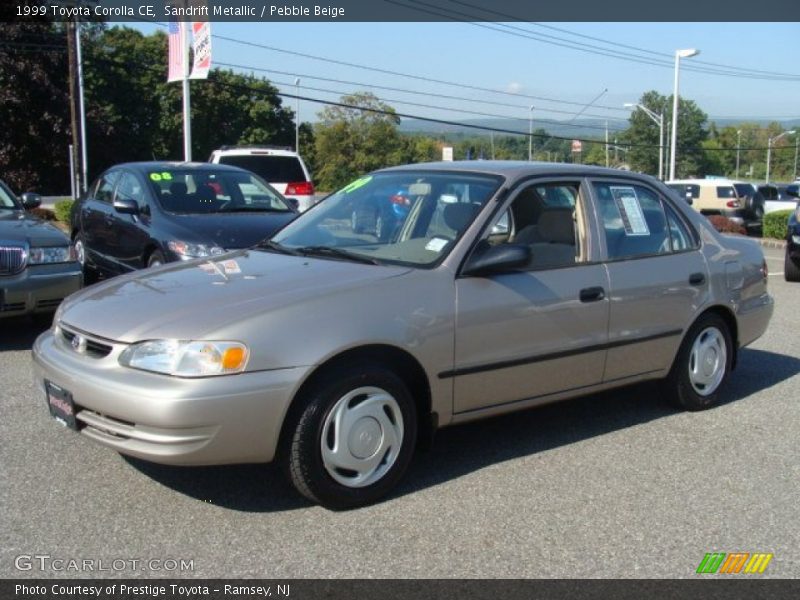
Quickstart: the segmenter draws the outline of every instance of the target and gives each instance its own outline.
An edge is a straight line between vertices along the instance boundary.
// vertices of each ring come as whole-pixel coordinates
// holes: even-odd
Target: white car
[[[208,162],[236,166],[247,170],[257,175],[266,181],[286,198],[297,202],[297,209],[303,212],[315,204],[315,190],[309,171],[299,154],[288,148],[269,146],[225,146],[212,152]]]
[[[791,184],[766,184],[758,187],[758,189],[765,198],[765,213],[783,210],[794,210],[797,205],[797,198],[792,196],[787,193],[787,189]]]

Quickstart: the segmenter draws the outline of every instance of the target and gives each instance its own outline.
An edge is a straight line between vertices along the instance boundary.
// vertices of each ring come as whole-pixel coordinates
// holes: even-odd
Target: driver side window
[[[579,183],[538,183],[525,186],[519,191],[509,207],[495,222],[488,235],[489,243],[506,243],[526,245],[531,248],[532,258],[525,270],[537,270],[568,267],[580,261],[580,237],[578,229],[576,213]]]

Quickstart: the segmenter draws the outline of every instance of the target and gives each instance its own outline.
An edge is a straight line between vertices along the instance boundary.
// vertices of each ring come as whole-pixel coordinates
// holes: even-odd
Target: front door
[[[593,252],[587,232],[580,180],[533,182],[522,185],[509,201],[508,208],[497,215],[495,227],[488,228],[484,243],[512,243],[529,245],[532,251],[531,263],[517,272],[481,277],[464,277],[456,280],[456,329],[454,370],[444,375],[454,377],[454,412],[458,414],[533,399],[547,400],[550,395],[568,390],[579,390],[601,382],[605,360],[609,306],[607,296],[608,283],[605,266],[589,262]]]

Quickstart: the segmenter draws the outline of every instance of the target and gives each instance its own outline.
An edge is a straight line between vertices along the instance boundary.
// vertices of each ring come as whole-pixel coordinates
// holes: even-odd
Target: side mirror
[[[791,185],[787,186],[786,191],[787,195],[796,198],[800,198],[800,185],[796,184]]]
[[[502,244],[490,247],[487,243],[483,250],[479,248],[471,255],[462,273],[467,276],[479,276],[510,271],[528,264],[532,256],[531,249],[528,245],[510,244]]]
[[[114,208],[118,213],[125,214],[135,215],[139,214],[139,208],[138,204],[135,200],[126,198],[116,198],[113,203]]]
[[[25,209],[28,210],[36,208],[41,205],[41,196],[38,194],[30,192],[27,192],[22,194],[20,198]]]

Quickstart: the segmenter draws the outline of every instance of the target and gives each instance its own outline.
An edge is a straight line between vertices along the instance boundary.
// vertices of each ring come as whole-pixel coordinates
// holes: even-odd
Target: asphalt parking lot
[[[369,508],[339,513],[311,506],[295,494],[274,466],[191,468],[164,467],[126,458],[67,431],[50,418],[43,400],[30,381],[30,346],[43,327],[26,320],[0,322],[0,577],[137,576],[357,578],[366,577],[436,578],[499,577],[691,577],[706,552],[771,552],[775,555],[764,574],[746,577],[800,577],[800,449],[800,406],[797,390],[800,385],[800,285],[783,282],[782,250],[766,249],[777,308],[767,334],[743,352],[717,409],[691,414],[676,410],[659,398],[655,384],[589,397],[441,431],[431,451],[418,455],[401,487],[388,500]],[[192,560],[194,569],[184,572],[131,568],[79,573],[45,569],[17,570],[18,556],[48,555],[53,559],[102,560],[108,569],[113,560]]]

